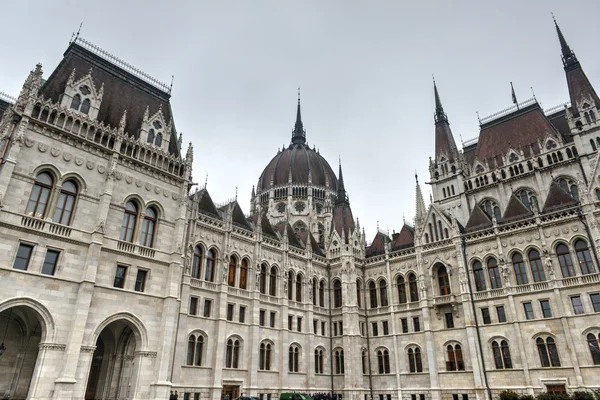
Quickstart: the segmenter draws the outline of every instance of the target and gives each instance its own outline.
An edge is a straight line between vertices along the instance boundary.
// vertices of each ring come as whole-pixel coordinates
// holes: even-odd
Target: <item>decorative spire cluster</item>
[[[552,15],[556,29],[559,40],[561,47],[562,58],[564,67],[568,67],[577,64],[578,62],[574,52],[572,50],[567,43],[557,22],[552,13]]]
[[[422,192],[418,180],[418,176],[415,171],[416,189],[416,206],[415,221],[415,225],[421,226],[425,219],[427,213]]]
[[[292,136],[292,144],[306,144],[306,132],[303,126],[301,116],[300,93],[300,88],[298,88],[298,96],[297,113],[295,125]]]

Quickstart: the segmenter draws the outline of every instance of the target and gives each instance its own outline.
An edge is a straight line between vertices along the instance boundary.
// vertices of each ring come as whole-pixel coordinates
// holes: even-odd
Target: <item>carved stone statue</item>
[[[546,267],[550,276],[553,276],[554,274],[552,262],[552,260],[549,256],[546,260]]]

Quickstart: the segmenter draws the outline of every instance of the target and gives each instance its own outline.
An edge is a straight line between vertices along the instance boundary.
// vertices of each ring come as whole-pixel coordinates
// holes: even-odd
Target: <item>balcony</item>
[[[117,240],[117,250],[118,250],[132,254],[136,254],[145,257],[154,258],[156,253],[154,249],[138,245],[128,242]]]
[[[600,282],[600,276],[599,272],[594,274],[591,274],[575,276],[562,279],[562,287],[582,286],[595,284]]]
[[[433,305],[436,306],[449,305],[455,303],[456,303],[456,299],[454,295],[450,293],[450,295],[437,296],[433,298]]]

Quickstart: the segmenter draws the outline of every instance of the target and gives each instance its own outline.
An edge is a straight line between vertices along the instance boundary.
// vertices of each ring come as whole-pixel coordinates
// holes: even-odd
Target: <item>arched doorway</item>
[[[136,360],[135,352],[140,348],[139,335],[135,327],[125,320],[118,320],[112,322],[103,329],[98,337],[92,359],[85,394],[85,400],[100,399],[132,399],[135,394],[138,366]]]
[[[39,314],[30,307],[19,305],[0,312],[0,398],[27,399],[34,372],[37,362],[39,345],[43,336],[44,324]]]

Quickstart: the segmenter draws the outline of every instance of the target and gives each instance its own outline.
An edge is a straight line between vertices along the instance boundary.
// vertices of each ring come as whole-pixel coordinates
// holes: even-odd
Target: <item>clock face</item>
[[[277,211],[281,213],[285,212],[286,204],[284,203],[278,203],[277,206]]]
[[[297,202],[294,205],[294,209],[295,207],[296,211],[300,212],[304,211],[305,207],[305,203],[301,202]]]

